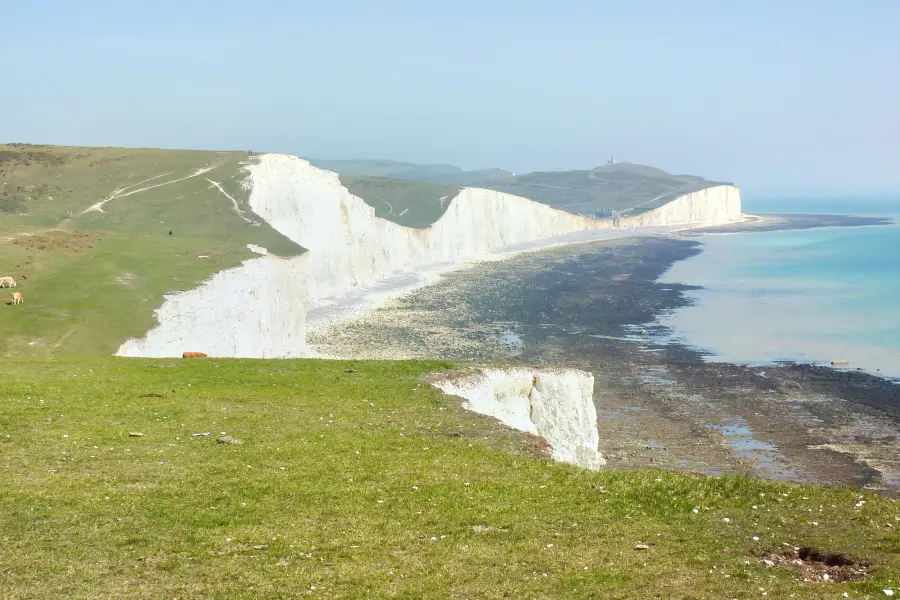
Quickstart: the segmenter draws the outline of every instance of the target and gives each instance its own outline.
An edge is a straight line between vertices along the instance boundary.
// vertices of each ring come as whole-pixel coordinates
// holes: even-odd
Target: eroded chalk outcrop
[[[464,408],[496,418],[511,428],[541,436],[548,442],[553,459],[595,470],[606,462],[598,450],[599,437],[597,427],[597,416],[593,401],[594,378],[590,373],[576,369],[516,367],[493,367],[432,378],[430,383],[445,393],[464,398]]]

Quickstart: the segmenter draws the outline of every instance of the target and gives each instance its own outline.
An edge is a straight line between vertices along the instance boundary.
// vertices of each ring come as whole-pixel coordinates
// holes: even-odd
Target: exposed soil
[[[805,581],[820,582],[832,582],[836,583],[861,580],[868,574],[868,565],[864,562],[841,553],[832,553],[824,552],[808,547],[791,547],[787,546],[764,555],[761,560],[766,566],[786,568],[796,572],[799,578]]]
[[[74,253],[90,250],[105,234],[101,231],[78,230],[74,231],[53,229],[32,233],[26,233],[0,239],[0,243],[6,243],[14,245],[18,248],[27,252],[40,251],[50,251],[63,254]]]
[[[0,168],[20,165],[29,166],[35,164],[47,166],[57,166],[65,164],[69,158],[67,155],[46,150],[38,146],[28,146],[11,144],[4,148],[0,148]]]
[[[576,245],[530,254],[449,274],[436,285],[418,290],[360,318],[310,333],[310,342],[327,355],[366,358],[438,358],[463,361],[503,361],[536,364],[562,364],[594,372],[601,448],[609,469],[663,467],[707,473],[745,472],[772,479],[865,487],[892,493],[900,492],[900,385],[862,372],[792,364],[752,367],[705,361],[700,351],[659,341],[667,332],[654,322],[659,314],[686,305],[685,286],[655,282],[671,264],[699,252],[698,242],[671,238],[643,238]]]

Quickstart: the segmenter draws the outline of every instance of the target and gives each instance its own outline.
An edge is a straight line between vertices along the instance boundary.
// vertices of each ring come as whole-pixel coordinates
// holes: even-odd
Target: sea
[[[833,361],[849,361],[849,368],[863,370],[891,378],[900,378],[900,224],[886,226],[838,227],[805,230],[702,235],[699,239],[704,244],[702,253],[673,265],[659,280],[664,283],[678,282],[702,288],[687,292],[692,304],[663,316],[660,321],[671,333],[668,338],[705,352],[708,360],[758,365],[787,361],[829,364]],[[793,199],[744,200],[745,214],[779,213],[809,213],[891,217],[900,220],[900,196],[892,199]]]

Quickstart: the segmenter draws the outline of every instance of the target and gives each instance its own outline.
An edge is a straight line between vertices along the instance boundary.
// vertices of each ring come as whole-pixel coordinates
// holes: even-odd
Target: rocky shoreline
[[[438,284],[412,292],[366,315],[316,332],[309,341],[324,355],[367,358],[438,358],[462,361],[565,365],[593,372],[601,451],[607,459],[606,469],[671,468],[711,473],[744,472],[771,479],[864,487],[891,493],[900,492],[900,385],[865,373],[798,364],[753,367],[706,361],[701,351],[662,341],[668,332],[655,323],[657,316],[685,305],[688,286],[656,283],[659,276],[673,264],[702,250],[697,241],[672,237],[650,237],[581,244],[518,256],[499,263],[487,263],[447,275]]]
[[[769,231],[794,230],[827,227],[850,227],[890,225],[894,223],[893,219],[885,217],[876,217],[845,215],[811,214],[768,214],[759,216],[749,216],[744,221],[736,223],[693,228],[690,232],[695,235],[713,233],[757,232]]]

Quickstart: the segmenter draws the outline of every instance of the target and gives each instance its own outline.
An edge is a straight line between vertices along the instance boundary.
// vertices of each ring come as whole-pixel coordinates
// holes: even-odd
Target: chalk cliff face
[[[249,166],[250,208],[277,230],[308,250],[304,255],[286,260],[271,256],[251,260],[238,267],[216,274],[197,288],[169,296],[156,314],[159,325],[142,338],[128,341],[116,353],[125,356],[178,356],[184,351],[201,351],[213,356],[282,358],[307,356],[306,331],[308,310],[328,305],[351,290],[376,283],[393,274],[419,270],[429,265],[463,262],[504,247],[580,231],[612,228],[612,223],[567,213],[517,196],[485,189],[465,188],[455,197],[439,220],[427,229],[410,229],[374,216],[374,209],[342,187],[337,175],[311,166],[307,161],[291,156],[273,154],[260,156],[258,163]],[[633,227],[722,222],[740,219],[739,190],[730,186],[720,186],[678,198],[661,208],[624,220],[623,225]]]
[[[252,210],[283,234],[309,250],[304,255],[286,260],[270,257],[251,260],[236,268],[219,273],[194,290],[170,295],[156,314],[159,324],[143,338],[127,341],[116,354],[124,356],[178,356],[185,350],[204,352],[212,356],[282,358],[306,356],[305,325],[308,309],[324,304],[355,287],[373,283],[389,275],[430,264],[474,258],[491,249],[577,231],[610,227],[608,223],[567,213],[518,197],[489,190],[465,189],[452,202],[443,216],[430,228],[417,230],[375,217],[373,209],[342,186],[336,174],[310,166],[306,161],[287,155],[263,155],[257,164],[249,167],[251,191],[249,200]]]
[[[321,299],[338,295],[355,286],[370,283],[392,273],[431,263],[473,258],[491,249],[577,231],[609,227],[608,223],[567,213],[520,197],[483,189],[465,188],[451,203],[444,215],[431,227],[421,230],[409,228],[375,217],[374,209],[341,185],[337,174],[321,170],[296,157],[283,155],[264,155],[257,164],[249,167],[252,185],[250,204],[252,210],[285,236],[310,250],[308,293],[313,306]]]
[[[681,196],[661,207],[636,216],[624,219],[621,225],[635,227],[682,225],[697,224],[717,224],[737,221],[742,218],[740,193],[737,187],[722,185]]]
[[[593,403],[594,377],[589,373],[574,369],[543,369],[520,367],[505,368],[487,368],[472,372],[434,380],[431,384],[446,393],[464,398],[464,408],[494,417],[512,428],[541,436],[548,442],[553,459],[591,469],[598,468],[606,462],[598,451],[599,441],[596,410]]]
[[[118,349],[117,355],[137,357],[165,357],[180,356],[185,351],[201,351],[211,356],[257,358],[284,358],[304,356],[306,347],[305,306],[305,256],[289,259],[269,257],[248,260],[238,267],[219,272],[195,289],[170,295],[156,312],[159,325],[142,338],[129,340]]]

